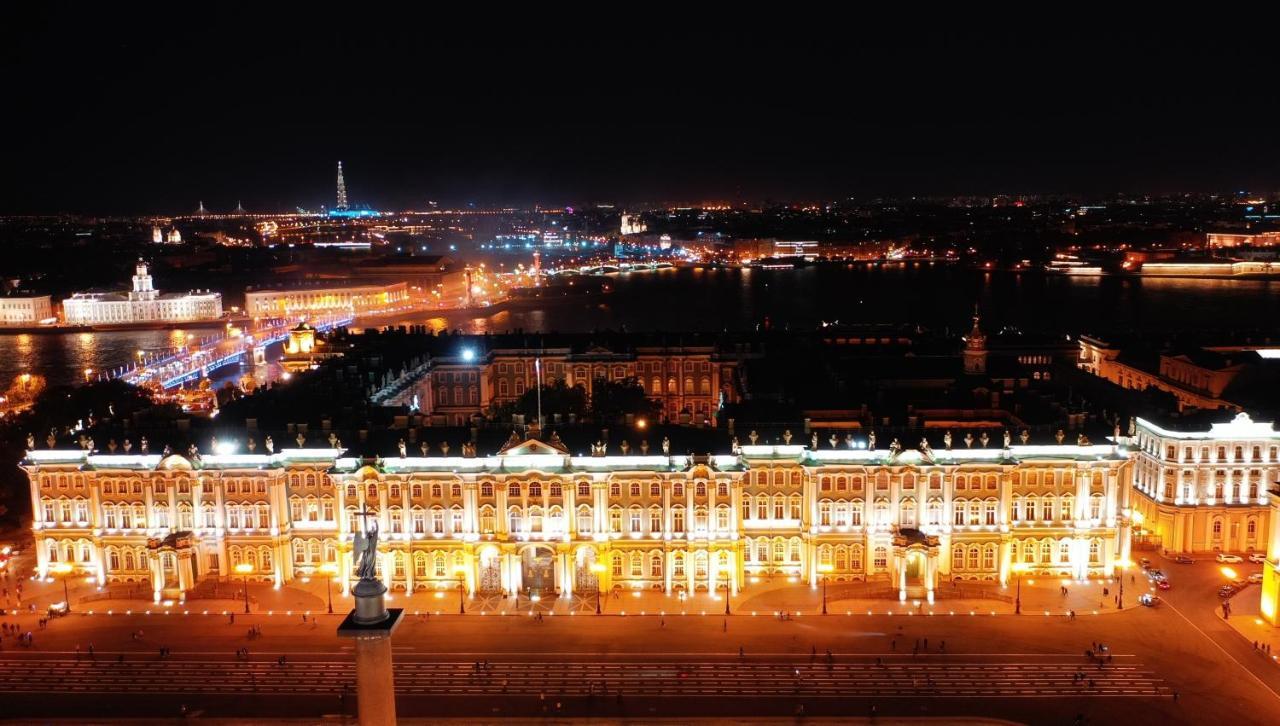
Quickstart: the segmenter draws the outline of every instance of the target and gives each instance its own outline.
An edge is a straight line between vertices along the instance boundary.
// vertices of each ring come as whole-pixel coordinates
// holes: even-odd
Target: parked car
[[[1253,573],[1248,576],[1248,582],[1254,584],[1258,584],[1262,583],[1263,579],[1263,573]]]
[[[1167,577],[1163,571],[1158,569],[1151,569],[1146,572],[1148,578],[1153,581],[1158,581],[1163,580]]]
[[[1156,582],[1157,588],[1163,590],[1167,590],[1171,589],[1171,585],[1167,579],[1163,579]]]
[[[1195,561],[1195,559],[1187,555],[1177,555],[1174,559],[1175,562],[1179,564],[1193,564]]]
[[[1139,603],[1147,607],[1156,607],[1160,604],[1161,600],[1159,597],[1148,593],[1144,593],[1138,599]]]
[[[1235,555],[1223,553],[1218,553],[1215,560],[1220,563],[1243,563],[1243,558],[1238,555]]]
[[[1144,570],[1150,569],[1151,563],[1150,558],[1141,558],[1140,563],[1140,567]]]
[[[1250,563],[1258,564],[1262,564],[1266,562],[1265,554],[1257,552],[1249,554],[1248,558],[1247,558]]]

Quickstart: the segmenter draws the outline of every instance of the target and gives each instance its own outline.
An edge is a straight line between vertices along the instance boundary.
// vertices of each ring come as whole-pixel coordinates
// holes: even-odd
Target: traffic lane
[[[934,655],[876,667],[875,662],[802,666],[798,678],[794,664],[730,663],[701,664],[671,663],[646,665],[591,662],[495,663],[490,672],[477,672],[473,663],[397,664],[396,675],[401,715],[509,715],[784,716],[797,714],[834,716],[868,712],[873,704],[880,715],[974,715],[1042,722],[1046,714],[1086,713],[1091,723],[1122,723],[1140,715],[1165,714],[1161,719],[1180,723],[1181,708],[1151,674],[1136,664],[1110,666],[1090,675],[1093,683],[1078,677],[1084,658],[1062,658],[1029,669],[1024,663],[958,662],[947,656]],[[274,714],[282,702],[297,704],[287,715],[324,715],[352,709],[354,667],[347,661],[280,666],[265,663],[228,667],[181,661],[122,667],[66,662],[21,665],[40,667],[29,674],[4,671],[0,683],[17,677],[26,685],[9,700],[16,705],[11,715],[100,714],[105,707],[118,715],[167,715],[182,705],[206,715],[239,716]],[[63,682],[55,700],[46,699],[41,682]],[[93,690],[97,700],[85,705]]]
[[[1071,696],[1078,698],[1124,696],[1171,696],[1171,691],[1152,671],[1133,659],[1096,665],[1078,656],[1033,664],[933,656],[910,661],[800,664],[756,661],[728,662],[497,662],[479,666],[473,662],[398,663],[394,669],[397,691],[464,695],[557,693],[567,695],[616,692],[670,696],[705,695],[753,697],[802,693],[815,697],[894,695],[928,698],[987,695],[997,697]],[[232,664],[174,660],[157,663],[90,663],[80,660],[11,662],[0,664],[0,689],[11,693],[90,692],[161,692],[194,693],[242,690],[248,683],[257,692],[336,692],[355,681],[355,666],[348,661],[290,663],[244,662]]]
[[[830,648],[838,657],[851,653],[905,658],[918,643],[929,653],[944,647],[948,653],[1080,654],[1097,642],[1107,642],[1114,654],[1136,654],[1180,695],[1186,711],[1225,714],[1246,723],[1261,713],[1280,723],[1276,696],[1245,674],[1207,639],[1167,610],[1142,608],[1120,613],[1067,620],[1060,616],[812,616],[784,622],[768,617],[607,617],[501,618],[437,617],[407,620],[396,635],[393,647],[398,661],[421,658],[514,659],[541,660],[553,653],[561,657],[601,657],[620,654],[639,659],[674,653],[689,658],[736,656],[740,644],[749,658],[758,655],[801,657]],[[179,658],[189,652],[218,652],[228,657],[238,647],[248,647],[255,657],[284,654],[293,659],[304,653],[350,653],[349,644],[333,636],[336,618],[326,627],[311,628],[291,619],[287,623],[262,616],[264,638],[246,640],[247,625],[238,617],[234,627],[219,617],[133,616],[66,618],[57,620],[51,630],[39,632],[36,650],[53,650],[51,640],[61,639],[64,652],[95,636],[101,649],[108,633],[133,657],[157,658],[155,643],[168,644]],[[145,626],[143,641],[134,642],[127,633]],[[28,657],[26,649],[10,649],[4,657]]]
[[[1220,572],[1223,566],[1232,568],[1239,578],[1247,578],[1248,574],[1261,571],[1262,565],[1248,563],[1222,564],[1210,557],[1200,558],[1193,564],[1178,564],[1167,558],[1151,558],[1168,576],[1172,588],[1157,592],[1175,616],[1209,641],[1206,646],[1215,648],[1280,698],[1280,668],[1258,656],[1251,643],[1246,640],[1223,619],[1218,588],[1228,579]],[[1260,596],[1259,586],[1250,584],[1232,597],[1232,601],[1244,598],[1256,598]]]

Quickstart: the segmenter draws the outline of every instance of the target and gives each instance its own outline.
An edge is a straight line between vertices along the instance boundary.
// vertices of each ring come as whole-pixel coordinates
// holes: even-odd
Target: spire
[[[973,318],[973,326],[967,337],[964,354],[964,365],[966,373],[980,375],[985,374],[987,353],[986,346],[986,337],[980,326],[980,315],[978,305],[975,303]]]
[[[244,209],[240,200],[238,200],[236,210],[235,210],[237,214],[244,214],[246,210]]]
[[[198,206],[197,215],[203,216],[209,213],[208,212],[203,204],[203,200],[200,200]]]
[[[348,205],[347,194],[343,175],[342,162],[338,160],[337,179],[337,195],[335,210],[344,210],[348,209]]]

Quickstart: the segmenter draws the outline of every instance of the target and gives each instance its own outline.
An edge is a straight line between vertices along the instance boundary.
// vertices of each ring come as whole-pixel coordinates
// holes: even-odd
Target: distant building
[[[167,233],[159,226],[153,226],[152,231],[152,243],[157,244],[180,244],[183,240],[180,232],[176,227],[171,229]]]
[[[0,325],[26,325],[37,324],[55,317],[50,296],[46,295],[33,295],[29,296],[16,295],[12,296],[0,296]]]
[[[338,287],[287,289],[245,292],[245,310],[249,315],[259,317],[288,316],[302,314],[366,313],[371,314],[389,311],[399,306],[408,304],[409,296],[406,283],[400,282],[391,284]]]
[[[155,289],[146,264],[140,260],[136,266],[130,291],[97,293],[93,292],[77,293],[62,302],[64,319],[68,324],[91,325],[117,325],[160,322],[186,322],[218,319],[222,313],[221,293],[207,291],[163,294]]]
[[[1237,410],[1241,407],[1224,395],[1229,387],[1249,366],[1249,362],[1259,360],[1258,354],[1248,350],[1213,350],[1196,348],[1183,351],[1146,354],[1136,351],[1128,351],[1099,338],[1081,335],[1078,368],[1128,389],[1143,390],[1153,387],[1176,397],[1179,410],[1198,409],[1212,410],[1223,409]]]
[[[625,235],[638,234],[647,231],[647,226],[640,217],[639,215],[633,215],[624,213],[621,217],[620,234]]]
[[[1280,246],[1280,231],[1267,231],[1263,232],[1211,232],[1207,234],[1207,246],[1211,249],[1218,249],[1242,247],[1267,247]]]

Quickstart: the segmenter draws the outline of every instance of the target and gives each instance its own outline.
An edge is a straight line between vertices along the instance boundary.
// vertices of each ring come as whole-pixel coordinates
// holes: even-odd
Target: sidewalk
[[[1225,622],[1251,644],[1257,643],[1256,651],[1259,658],[1269,658],[1273,664],[1280,666],[1280,630],[1263,620],[1259,611],[1260,603],[1257,591],[1251,587],[1242,592],[1239,596],[1232,598],[1232,614]],[[1217,607],[1215,611],[1221,618],[1221,608]]]
[[[899,601],[896,592],[883,583],[831,583],[827,589],[827,614],[954,614],[1009,615],[1016,613],[1018,589],[1015,583],[1005,587],[967,583],[958,588],[946,582],[936,592],[932,605],[922,598]],[[1052,578],[1024,578],[1021,589],[1021,616],[1064,616],[1073,611],[1080,617],[1116,612],[1115,600],[1119,593],[1116,581],[1075,581]],[[119,612],[170,609],[198,612],[244,612],[243,584],[229,581],[203,587],[183,602],[154,603],[141,587],[136,598],[93,599],[105,590],[86,578],[70,584],[72,607],[76,612]],[[820,615],[823,611],[823,587],[810,587],[794,577],[751,582],[729,601],[729,614],[755,616],[786,614],[790,616]],[[618,590],[598,594],[599,613],[606,615],[724,615],[724,593],[668,594],[652,590]],[[596,592],[544,599],[486,594],[466,598],[462,604],[468,615],[560,614],[596,614]],[[277,588],[265,583],[249,583],[250,609],[256,613],[320,614],[328,611],[327,583],[323,580],[296,581]],[[401,592],[387,593],[388,605],[410,613],[459,614],[459,591],[453,589],[419,591],[409,596]],[[63,600],[62,583],[25,579],[21,610],[26,614],[33,603],[37,613],[43,613],[49,605]],[[1125,586],[1124,609],[1138,607],[1137,596],[1152,590],[1145,579],[1132,576]],[[332,589],[333,611],[339,615],[348,612],[353,604],[336,583]],[[11,611],[17,607],[12,586],[9,602],[3,604]],[[997,597],[977,597],[979,587]],[[1232,617],[1242,623],[1252,618]]]

